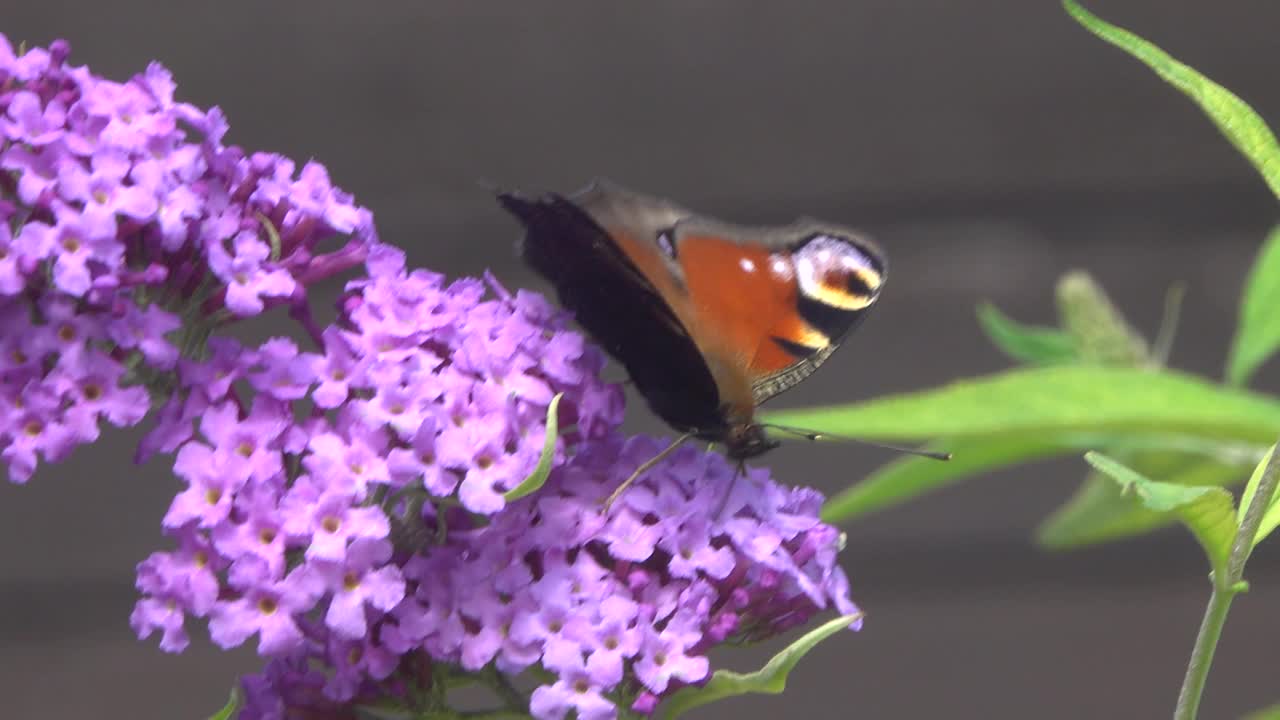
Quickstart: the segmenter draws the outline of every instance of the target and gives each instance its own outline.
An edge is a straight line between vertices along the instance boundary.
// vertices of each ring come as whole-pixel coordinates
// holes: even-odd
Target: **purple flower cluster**
[[[69,47],[61,41],[17,55],[6,38],[0,34],[0,316],[5,324],[0,369],[0,442],[12,481],[27,481],[40,459],[56,462],[77,445],[96,439],[100,422],[121,426],[137,423],[148,409],[146,381],[172,371],[181,351],[220,322],[261,312],[269,304],[305,302],[305,285],[360,262],[375,238],[371,214],[330,184],[324,168],[311,162],[297,173],[292,162],[278,155],[246,153],[221,143],[227,127],[221,112],[174,101],[172,76],[157,63],[125,84],[110,81],[67,63]],[[335,237],[350,237],[343,247],[322,251],[320,245]]]
[[[684,450],[644,476],[606,516],[600,503],[629,472],[661,449],[655,440],[620,436],[621,393],[597,378],[603,357],[565,327],[566,319],[533,293],[509,294],[495,283],[466,279],[447,284],[435,273],[405,271],[400,253],[384,245],[372,251],[368,277],[350,283],[339,322],[324,332],[323,354],[302,353],[280,338],[253,350],[218,342],[209,361],[180,368],[186,395],[157,431],[177,453],[175,472],[187,482],[163,521],[181,547],[154,555],[139,568],[140,600],[132,620],[141,636],[159,631],[166,650],[186,646],[186,618],[207,618],[212,640],[228,648],[257,635],[258,652],[273,659],[266,672],[246,682],[254,701],[244,717],[279,717],[285,707],[340,708],[350,701],[409,697],[402,671],[412,663],[443,663],[471,673],[490,668],[509,676],[536,665],[553,675],[532,694],[531,711],[539,718],[562,717],[571,706],[583,717],[613,717],[620,699],[644,712],[673,689],[707,679],[709,648],[732,639],[762,639],[800,624],[825,607],[851,613],[844,576],[836,563],[837,531],[817,521],[821,497],[809,490],[784,490],[755,470],[742,477],[720,455]],[[508,505],[503,495],[533,471],[545,440],[547,407],[561,394],[556,471],[536,495]],[[242,379],[257,391],[250,409],[239,407],[229,389]]]
[[[600,510],[603,499],[637,466],[662,449],[655,439],[611,434],[583,445],[536,494],[491,517],[486,524],[449,533],[447,542],[410,555],[400,568],[402,598],[359,637],[334,645],[332,634],[312,644],[309,651],[273,660],[262,674],[246,679],[249,718],[282,718],[285,707],[334,711],[350,698],[406,698],[405,676],[391,672],[422,656],[473,672],[491,667],[510,677],[534,665],[551,674],[533,692],[528,710],[536,718],[563,718],[572,708],[580,719],[617,717],[619,701],[647,715],[667,693],[709,677],[708,650],[723,643],[766,638],[802,624],[823,608],[853,614],[845,575],[836,563],[839,532],[816,519],[822,497],[812,490],[781,488],[759,470],[740,475],[721,455],[685,448],[639,479],[607,516]]]
[[[444,532],[434,515],[437,504],[453,503],[463,525],[468,512],[487,516],[505,507],[504,494],[535,470],[545,442],[547,411],[552,398],[562,393],[559,422],[576,428],[557,439],[560,458],[568,441],[600,436],[617,427],[623,410],[620,389],[597,379],[603,356],[565,328],[566,318],[535,294],[511,294],[495,284],[465,279],[446,285],[438,274],[405,271],[400,251],[380,245],[370,252],[367,276],[348,285],[339,322],[322,332],[322,353],[302,353],[289,339],[275,338],[252,350],[228,339],[212,339],[208,360],[180,362],[176,389],[144,445],[145,452],[176,452],[175,472],[186,484],[164,517],[164,528],[181,543],[177,552],[157,553],[140,566],[138,586],[144,593],[132,620],[140,635],[161,631],[163,648],[180,651],[187,644],[185,617],[208,617],[211,637],[224,648],[239,645],[255,633],[264,656],[302,651],[309,615],[323,616],[315,630],[351,641],[366,639],[369,624],[400,604],[405,592],[404,557],[393,558],[393,526]],[[234,389],[242,380],[254,393],[248,408]]]
[[[171,453],[182,486],[161,522],[176,547],[139,563],[132,627],[174,653],[188,646],[188,620],[203,620],[214,643],[227,649],[254,640],[267,667],[245,680],[244,718],[348,717],[353,703],[395,704],[421,712],[439,711],[447,675],[467,675],[493,685],[509,709],[542,718],[613,718],[622,710],[647,714],[671,691],[709,678],[708,651],[721,644],[766,638],[804,623],[823,609],[854,613],[837,556],[839,533],[818,520],[819,494],[777,485],[762,471],[739,472],[720,455],[684,448],[644,475],[605,513],[601,503],[632,470],[661,450],[657,440],[621,435],[622,392],[598,377],[605,360],[542,296],[505,290],[493,277],[447,281],[439,274],[406,268],[402,252],[377,242],[370,213],[331,185],[323,167],[222,145],[223,116],[173,101],[173,81],[158,64],[123,85],[68,65],[65,43],[17,55],[0,35],[0,426],[1,455],[15,481],[97,436],[100,422],[131,426],[159,407],[137,456]],[[250,347],[217,333],[223,324],[285,304],[314,350],[283,336]],[[320,329],[310,318],[306,286],[357,265],[365,271],[345,286],[334,324]],[[538,467],[547,439],[548,410],[559,396],[552,474],[538,493],[510,503],[507,494]],[[536,685],[527,697],[511,683],[528,669]]]

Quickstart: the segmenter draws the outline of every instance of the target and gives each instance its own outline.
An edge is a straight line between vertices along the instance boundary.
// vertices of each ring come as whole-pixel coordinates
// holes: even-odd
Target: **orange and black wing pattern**
[[[532,267],[555,286],[562,304],[575,313],[580,324],[621,363],[655,412],[675,428],[715,439],[729,427],[751,423],[756,405],[803,380],[829,357],[875,302],[887,275],[884,257],[874,244],[853,231],[810,221],[779,228],[749,228],[700,217],[674,204],[599,181],[568,198],[552,195],[534,201],[503,193],[499,198],[527,227],[521,253]]]
[[[668,202],[599,182],[573,197],[606,230],[617,246],[651,282],[700,350],[716,383],[730,421],[747,422],[754,406],[798,383],[821,365],[860,322],[877,299],[887,276],[887,263],[878,246],[853,230],[807,220],[785,227],[751,228],[700,217]]]

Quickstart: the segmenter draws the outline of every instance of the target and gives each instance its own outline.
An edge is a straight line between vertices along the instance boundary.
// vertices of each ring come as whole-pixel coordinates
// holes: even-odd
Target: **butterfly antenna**
[[[764,427],[768,427],[813,441],[817,441],[824,438],[830,438],[849,441],[911,455],[942,461],[949,461],[953,456],[948,452],[937,452],[888,444],[847,436],[839,435],[773,424],[763,424]]]
[[[643,463],[604,501],[603,508],[606,514],[612,505],[629,485],[688,440],[693,437],[692,434],[687,433],[680,436],[657,455]]]

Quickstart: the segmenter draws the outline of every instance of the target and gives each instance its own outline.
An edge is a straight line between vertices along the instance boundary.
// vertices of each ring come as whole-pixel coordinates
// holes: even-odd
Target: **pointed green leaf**
[[[1173,522],[1173,518],[1146,508],[1133,493],[1125,492],[1123,488],[1107,476],[1097,472],[1089,474],[1074,495],[1042,522],[1035,532],[1035,541],[1043,547],[1054,550],[1066,550],[1079,548],[1163,527]]]
[[[716,671],[705,685],[698,687],[691,686],[683,688],[670,696],[665,705],[665,718],[672,719],[689,710],[726,697],[747,694],[778,694],[784,691],[789,672],[797,665],[801,658],[823,640],[848,627],[862,618],[861,613],[836,618],[808,632],[776,655],[758,671],[743,674],[725,670]]]
[[[1248,481],[1243,491],[1237,514],[1237,522],[1242,521],[1247,510],[1251,503],[1261,481],[1266,467],[1270,461],[1275,449],[1274,444],[1256,464]]]
[[[1032,365],[1046,365],[1070,362],[1078,359],[1077,350],[1071,337],[1059,329],[1026,325],[1014,321],[990,303],[981,303],[977,308],[977,315],[980,325],[990,341],[998,348],[1013,359]]]
[[[1237,516],[1237,522],[1242,522],[1245,513],[1252,502],[1269,463],[1275,450],[1273,445],[1255,468],[1242,494]],[[1271,533],[1280,523],[1280,493],[1273,493],[1262,519],[1253,543],[1255,547]]]
[[[1241,300],[1240,315],[1228,360],[1227,381],[1235,385],[1244,385],[1254,371],[1264,363],[1280,346],[1280,314],[1275,311],[1280,305],[1280,226],[1273,229],[1258,253],[1247,278]]]
[[[517,486],[506,492],[503,496],[506,502],[512,502],[528,495],[539,489],[546,481],[551,470],[558,433],[558,405],[563,393],[559,393],[553,397],[547,409],[546,432],[543,448],[537,465],[531,474]]]
[[[951,452],[953,460],[945,462],[914,456],[904,456],[886,464],[826,501],[821,516],[828,523],[843,523],[909,501],[915,497],[991,470],[1096,448],[1119,452],[1137,452],[1177,460],[1177,464],[1138,466],[1140,470],[1175,483],[1217,485],[1242,478],[1257,456],[1256,445],[1227,443],[1177,435],[1080,433],[1075,431],[1032,436],[1013,434],[961,439],[931,444],[930,450]],[[1142,524],[1143,507],[1128,497],[1114,503],[1119,494],[1111,480],[1105,478],[1091,494],[1082,491],[1050,520],[1043,541],[1051,547],[1066,547],[1135,534],[1167,523],[1156,516],[1149,524]]]
[[[428,720],[434,718],[444,719],[457,717],[452,713],[435,713],[431,711],[417,712],[402,708],[382,707],[367,705],[355,705],[353,709],[358,720]]]
[[[239,687],[235,686],[232,690],[226,704],[217,712],[210,716],[209,720],[231,720],[239,709],[241,704],[241,696]]]
[[[1232,539],[1237,529],[1232,494],[1220,487],[1208,486],[1188,486],[1150,480],[1124,465],[1100,453],[1090,451],[1084,458],[1094,467],[1120,484],[1127,491],[1132,489],[1146,508],[1157,513],[1168,514],[1178,519],[1191,531],[1206,553],[1212,567],[1216,571],[1225,569]]]
[[[1075,495],[1051,514],[1036,530],[1036,541],[1044,547],[1055,550],[1068,550],[1135,536],[1167,525],[1175,519],[1147,508],[1135,494],[1122,492],[1121,486],[1101,473],[1094,472],[1089,474]],[[1210,458],[1190,456],[1182,453],[1161,453],[1156,456],[1145,454],[1131,458],[1132,467],[1147,477],[1156,477],[1176,485],[1223,486],[1242,478],[1246,470],[1244,465],[1226,463]]]
[[[968,439],[938,445],[931,449],[952,452],[952,459],[946,462],[908,455],[882,466],[864,479],[829,499],[822,509],[822,519],[829,523],[841,523],[906,501],[917,496],[988,470],[1065,452],[1068,448],[1053,442],[1030,438],[997,438]]]
[[[260,212],[254,212],[257,218],[268,236],[270,250],[269,259],[273,262],[277,262],[280,258],[282,250],[282,242],[278,231],[275,226],[267,216]]]
[[[1280,720],[1280,704],[1275,704],[1252,712],[1242,717],[1241,720]]]
[[[1064,0],[1064,8],[1088,30],[1107,42],[1119,47],[1146,64],[1162,78],[1196,102],[1227,138],[1258,170],[1276,195],[1280,197],[1280,143],[1261,117],[1244,101],[1191,68],[1171,57],[1157,46],[1130,32],[1110,24],[1093,15],[1072,0]]]
[[[1161,321],[1149,353],[1149,362],[1156,367],[1163,367],[1167,365],[1177,333],[1181,310],[1186,290],[1186,285],[1180,282],[1170,286],[1166,292]]]
[[[877,398],[859,404],[801,409],[767,413],[766,421],[828,433],[878,440],[947,440],[1007,434],[1041,438],[1071,431],[1111,435],[1129,433],[1168,434],[1181,433],[1205,438],[1271,443],[1280,432],[1280,403],[1265,396],[1219,386],[1187,374],[1116,367],[1067,365],[1041,368],[1028,368],[959,381],[934,389]]]

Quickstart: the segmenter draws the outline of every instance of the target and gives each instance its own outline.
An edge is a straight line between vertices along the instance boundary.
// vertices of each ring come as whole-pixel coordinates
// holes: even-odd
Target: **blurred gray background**
[[[1008,365],[978,334],[972,306],[988,298],[1022,321],[1052,322],[1051,283],[1067,268],[1093,271],[1141,329],[1154,333],[1166,286],[1185,280],[1189,291],[1173,365],[1220,377],[1243,274],[1277,210],[1262,182],[1189,102],[1130,59],[1084,32],[1052,0],[738,3],[730,0],[520,3],[286,1],[193,3],[8,0],[0,12],[0,30],[13,41],[72,40],[74,61],[123,80],[157,58],[175,72],[181,99],[226,110],[234,144],[324,161],[339,184],[373,209],[383,238],[408,248],[414,262],[457,275],[492,269],[509,285],[542,287],[513,258],[516,229],[476,181],[570,191],[598,174],[717,216],[744,222],[785,222],[803,213],[865,228],[882,241],[893,260],[893,280],[873,318],[823,370],[777,403],[799,405],[921,388]],[[830,640],[799,667],[785,696],[730,701],[698,717],[909,718],[1150,718],[1169,716],[1208,590],[1203,563],[1191,541],[1177,532],[1060,556],[1037,551],[1028,533],[1074,487],[1085,466],[1075,459],[1018,468],[960,485],[851,525],[845,560],[856,598],[870,614],[863,633]],[[219,653],[196,630],[190,651],[172,658],[129,633],[133,565],[161,545],[159,519],[177,487],[160,461],[139,469],[127,462],[138,433],[120,433],[21,486],[0,486],[0,690],[7,718],[200,718],[220,706],[236,673],[255,667],[253,652]],[[1091,9],[1156,41],[1280,122],[1274,59],[1280,4],[1254,1],[1092,0]],[[1275,608],[1280,601],[1280,555],[1272,545],[1249,564],[1255,590],[1236,602],[1208,689],[1203,718],[1227,718],[1278,699]],[[766,458],[781,479],[836,491],[889,458],[873,448],[794,444]],[[658,424],[637,404],[629,420],[636,429],[658,430]],[[1276,391],[1280,374],[1271,366],[1259,385]],[[745,669],[762,653],[734,656]]]

